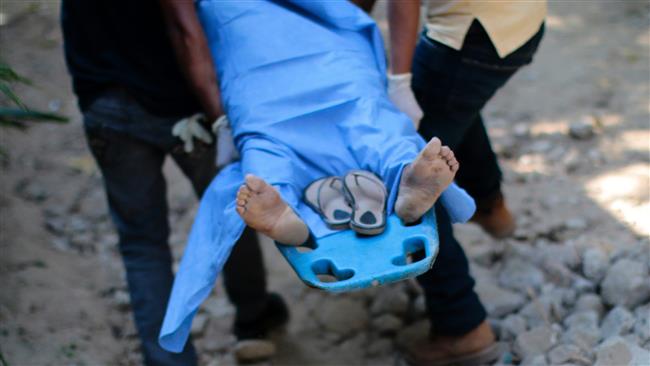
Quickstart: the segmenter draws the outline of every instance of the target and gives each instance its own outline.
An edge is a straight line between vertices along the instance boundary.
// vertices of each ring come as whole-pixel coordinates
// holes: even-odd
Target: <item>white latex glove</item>
[[[396,74],[388,74],[388,95],[390,99],[400,111],[406,114],[412,121],[417,131],[423,115],[423,113],[416,100],[411,87],[412,73]]]
[[[216,156],[216,165],[218,168],[222,168],[230,163],[239,159],[238,151],[236,150],[232,133],[229,122],[226,115],[222,115],[212,124],[212,130],[217,137]]]
[[[192,152],[194,148],[194,143],[193,139],[195,138],[204,142],[210,145],[213,141],[212,137],[209,132],[203,127],[199,121],[205,118],[203,114],[198,113],[189,117],[182,119],[176,123],[174,125],[172,129],[172,135],[176,136],[184,142],[184,151],[188,153]]]

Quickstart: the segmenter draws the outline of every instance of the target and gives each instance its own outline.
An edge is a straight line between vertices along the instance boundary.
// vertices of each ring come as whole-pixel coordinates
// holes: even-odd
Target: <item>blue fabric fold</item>
[[[311,182],[325,176],[342,176],[354,168],[372,171],[382,178],[389,192],[387,207],[390,215],[397,193],[397,189],[403,168],[415,158],[425,143],[415,130],[411,121],[390,102],[386,93],[386,64],[381,36],[373,20],[348,1],[232,1],[200,0],[195,3],[206,34],[219,78],[223,103],[228,115],[241,161],[230,165],[220,172],[204,194],[174,284],[159,339],[162,347],[173,352],[181,352],[188,337],[193,316],[212,289],[218,275],[245,226],[235,210],[235,196],[247,173],[255,174],[276,187],[283,198],[306,223],[314,236],[320,238],[333,233],[313,210],[301,201],[303,189]],[[453,183],[440,197],[454,222],[466,222],[475,210],[474,201]]]

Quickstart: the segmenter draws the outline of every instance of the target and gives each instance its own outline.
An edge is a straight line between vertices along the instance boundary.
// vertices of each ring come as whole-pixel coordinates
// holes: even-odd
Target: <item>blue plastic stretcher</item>
[[[315,240],[299,247],[277,244],[278,248],[300,278],[309,286],[331,292],[341,292],[371,287],[398,281],[424,273],[433,265],[439,246],[435,214],[435,210],[431,209],[416,225],[405,226],[396,215],[388,216],[386,229],[382,234],[374,236],[362,236],[351,230],[346,230]]]

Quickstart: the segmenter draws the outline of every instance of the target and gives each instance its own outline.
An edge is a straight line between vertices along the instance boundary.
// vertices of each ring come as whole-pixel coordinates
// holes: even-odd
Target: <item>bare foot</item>
[[[256,230],[283,244],[294,245],[300,245],[307,241],[309,234],[307,226],[286,203],[275,189],[270,185],[260,178],[250,174],[245,177],[245,184],[240,187],[237,196],[237,211],[247,225]]]
[[[416,221],[433,206],[442,192],[451,184],[458,169],[459,164],[450,148],[442,145],[440,139],[433,137],[412,163],[405,167],[401,178],[398,195],[395,206],[396,213],[404,223],[411,223]]]

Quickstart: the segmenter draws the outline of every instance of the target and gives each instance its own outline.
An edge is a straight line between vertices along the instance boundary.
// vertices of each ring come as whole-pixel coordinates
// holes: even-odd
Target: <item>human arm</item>
[[[217,78],[205,35],[199,21],[195,8],[194,2],[190,0],[159,0],[171,43],[180,67],[192,91],[197,98],[209,123],[214,122],[223,112]]]
[[[418,37],[418,33],[420,13],[420,0],[403,0],[401,1],[388,1],[388,15],[390,46],[391,73],[395,75],[407,73],[411,73],[411,66]]]
[[[391,100],[400,110],[410,117],[417,129],[423,113],[416,100],[411,87],[411,67],[418,37],[420,10],[420,0],[404,0],[402,1],[388,1],[388,14],[391,70],[388,76],[388,93]]]

